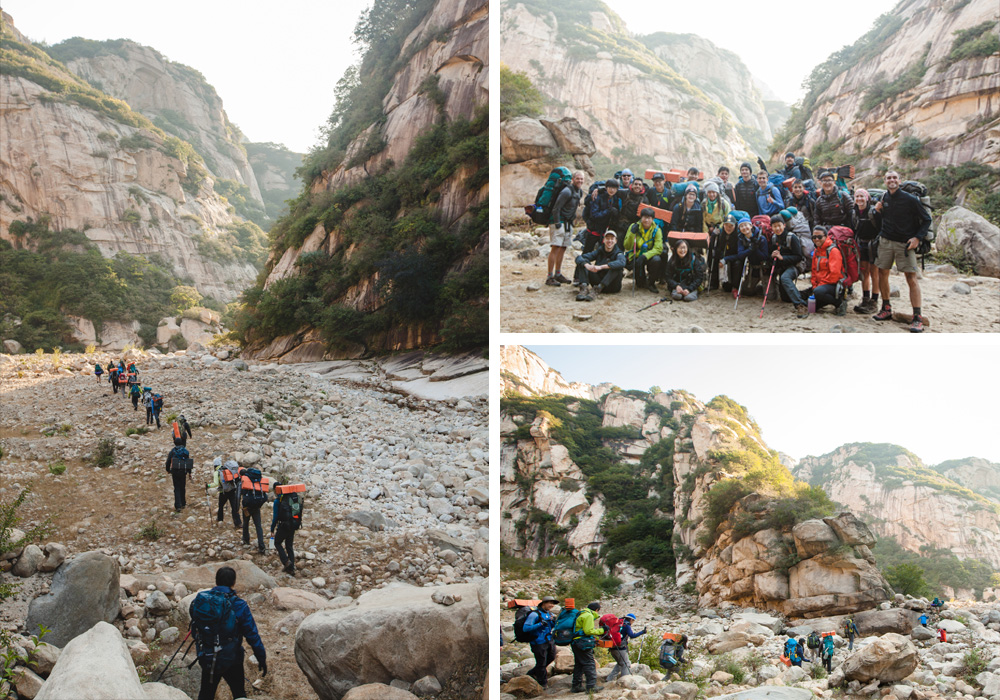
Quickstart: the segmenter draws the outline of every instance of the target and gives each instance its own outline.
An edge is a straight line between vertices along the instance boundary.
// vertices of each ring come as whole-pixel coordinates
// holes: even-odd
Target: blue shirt
[[[551,641],[554,624],[554,619],[551,614],[539,608],[529,613],[523,624],[523,630],[527,633],[534,633],[534,637],[531,643],[537,645],[545,644]]]

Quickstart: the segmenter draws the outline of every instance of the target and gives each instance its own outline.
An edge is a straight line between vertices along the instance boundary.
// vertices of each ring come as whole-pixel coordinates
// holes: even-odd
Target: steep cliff
[[[808,93],[774,142],[775,154],[791,150],[847,156],[862,170],[873,172],[888,165],[926,172],[935,167],[972,161],[995,167],[1000,165],[1000,39],[998,35],[998,8],[995,0],[902,0],[891,11],[880,17],[872,29],[854,44],[843,48],[814,70],[808,81]]]
[[[745,408],[721,395],[705,405],[683,390],[647,392],[575,385],[578,393],[595,399],[561,395],[528,396],[516,393],[518,387],[557,386],[566,382],[538,358],[507,347],[501,357],[501,376],[515,375],[501,404],[501,540],[505,553],[532,558],[562,553],[580,560],[641,568],[650,573],[675,574],[679,585],[693,584],[703,605],[738,604],[778,610],[790,616],[814,617],[874,607],[891,593],[868,547],[876,542],[873,533],[848,511],[837,514],[823,491],[795,481],[773,451],[769,450]]]
[[[572,396],[582,398],[595,399],[603,393],[610,391],[610,385],[603,385],[596,387],[587,384],[567,382],[560,373],[553,370],[534,353],[521,346],[501,346],[499,350],[499,362],[503,369],[501,373],[501,394],[515,393],[527,396],[544,396],[554,394]]]
[[[931,468],[960,485],[974,492],[1000,502],[1000,464],[976,457],[968,457],[961,459],[949,460],[936,465]]]
[[[251,357],[293,361],[426,346],[444,341],[453,347],[482,345],[486,338],[488,94],[488,3],[484,0],[405,2],[401,0],[377,0],[358,22],[355,37],[362,50],[361,64],[348,70],[338,85],[338,100],[329,121],[327,142],[309,154],[302,167],[306,184],[287,215],[272,228],[266,278],[247,294],[237,327]]]
[[[245,142],[245,146],[248,158],[260,188],[267,216],[274,221],[288,212],[286,200],[293,199],[302,185],[295,177],[295,172],[302,164],[302,154],[293,152],[281,144]]]
[[[4,14],[0,47],[0,116],[0,238],[20,247],[26,241],[11,232],[12,222],[48,221],[54,230],[80,229],[108,258],[121,251],[136,255],[159,255],[179,277],[189,279],[201,294],[230,302],[256,278],[263,233],[231,212],[226,201],[215,192],[200,159],[188,143],[166,133],[126,104],[94,88],[12,30],[11,18]]]
[[[980,559],[1000,570],[1000,503],[983,495],[988,485],[995,482],[996,473],[990,469],[983,471],[975,465],[945,465],[942,473],[926,467],[915,455],[900,447],[888,444],[855,443],[843,446],[832,452],[818,457],[807,457],[800,461],[794,472],[797,477],[823,488],[833,500],[858,513],[879,536],[892,537],[905,549],[915,552],[928,545],[948,550],[961,559]],[[969,479],[975,490],[947,477],[951,469]]]
[[[501,5],[501,58],[511,69],[525,72],[546,97],[547,118],[575,117],[591,133],[600,156],[637,167],[647,166],[682,167],[700,163],[706,169],[717,163],[732,163],[748,157],[754,147],[766,142],[771,129],[759,94],[749,79],[740,89],[728,90],[729,82],[749,73],[738,58],[697,37],[660,33],[647,37],[633,37],[613,10],[601,2],[533,0],[502,0]],[[671,49],[678,41],[686,44],[683,53]],[[693,45],[697,56],[685,55]]]

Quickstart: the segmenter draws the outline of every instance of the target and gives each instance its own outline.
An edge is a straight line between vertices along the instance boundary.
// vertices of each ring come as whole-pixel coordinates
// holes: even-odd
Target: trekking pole
[[[637,313],[657,305],[665,301],[673,302],[673,299],[670,297],[664,297],[638,310]]]
[[[159,682],[173,661],[177,654],[184,645],[188,638],[192,636],[190,628],[187,634],[173,654],[168,662],[161,671],[159,675],[154,682]],[[184,655],[185,658],[188,652],[186,651]],[[190,651],[190,644],[187,650]],[[192,644],[195,642],[192,638]]]
[[[772,261],[771,269],[767,286],[765,293],[763,302],[759,318],[762,319],[768,296],[770,287],[774,272],[775,266]]]
[[[744,281],[746,274],[749,258],[749,253],[745,259],[745,260],[739,283],[737,290],[736,300],[734,306],[734,311],[736,311],[740,297],[742,289],[742,285]]]
[[[636,288],[637,283],[636,274],[637,252],[637,237],[635,235],[633,245],[633,281],[632,296],[634,299]]]

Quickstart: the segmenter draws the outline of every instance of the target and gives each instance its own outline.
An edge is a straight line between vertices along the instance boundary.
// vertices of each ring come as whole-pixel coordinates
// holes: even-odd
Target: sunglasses
[[[824,236],[826,235],[815,235],[811,236],[812,241],[813,240],[821,240],[826,237]]]

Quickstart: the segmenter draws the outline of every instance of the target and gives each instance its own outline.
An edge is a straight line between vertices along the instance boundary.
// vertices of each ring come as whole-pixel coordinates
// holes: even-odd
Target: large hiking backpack
[[[659,660],[660,666],[668,672],[673,670],[678,666],[678,662],[676,648],[676,642],[670,639],[665,639],[661,645],[659,652]]]
[[[933,207],[930,200],[928,189],[925,185],[917,181],[907,180],[900,185],[901,190],[918,198],[925,211],[931,218],[932,223],[926,238],[919,241],[916,253],[921,256],[922,268],[923,266],[923,257],[930,252],[932,244],[936,237],[933,221]]]
[[[793,658],[796,651],[797,645],[797,641],[793,638],[788,638],[785,643],[784,650],[785,656],[789,657],[790,659]]]
[[[163,399],[162,395],[158,394],[152,394],[152,406],[158,414],[162,408],[163,404]]]
[[[260,470],[252,467],[243,470],[242,496],[242,502],[243,506],[260,506],[267,502],[267,492],[266,483]]]
[[[581,611],[574,608],[564,608],[560,613],[555,623],[553,630],[553,639],[557,645],[569,645],[572,641],[574,636],[577,619]]]
[[[593,201],[596,192],[600,189],[604,187],[606,180],[598,180],[591,184],[585,197],[583,203],[584,218],[589,217],[589,212],[590,206]]]
[[[210,590],[199,592],[190,605],[191,629],[196,645],[198,659],[210,659],[225,665],[240,640],[238,621],[232,605],[232,593]]]
[[[304,507],[304,500],[305,484],[295,484],[293,485],[279,485],[274,488],[279,498],[277,518],[280,523],[290,524],[295,531],[301,527],[301,520]]]
[[[854,232],[850,228],[842,226],[832,226],[828,232],[833,240],[835,245],[841,252],[843,263],[844,286],[849,287],[859,280],[859,251]]]
[[[800,169],[803,181],[808,180],[806,179],[812,180],[814,176],[811,167],[809,159],[803,156],[800,156],[795,158],[794,164]]]
[[[514,632],[516,641],[526,643],[532,642],[534,637],[530,632],[524,632],[523,628],[528,616],[535,610],[528,606],[520,606],[515,614]]]
[[[544,186],[537,191],[534,204],[525,207],[525,212],[535,224],[546,225],[550,223],[552,210],[559,195],[564,187],[568,186],[572,179],[572,175],[569,169],[565,167],[558,167],[552,170]]]
[[[774,187],[781,193],[784,188],[784,175],[777,173],[773,174],[769,174],[768,179],[768,187]]]
[[[770,217],[766,215],[757,215],[751,218],[751,224],[762,233],[764,234],[769,242],[772,236],[772,231],[770,221]]]
[[[171,461],[171,472],[182,471],[189,474],[193,468],[193,461],[190,457],[189,451],[184,447],[176,447],[173,451],[173,457]]]
[[[820,646],[820,638],[818,634],[814,631],[809,634],[807,640],[807,644],[808,648],[813,649],[818,649]]]
[[[220,478],[221,488],[223,493],[229,493],[233,491],[237,488],[238,480],[238,464],[233,460],[229,460],[225,462],[220,470]]]

